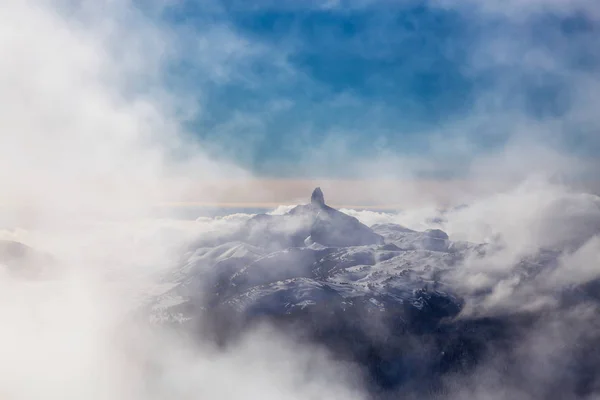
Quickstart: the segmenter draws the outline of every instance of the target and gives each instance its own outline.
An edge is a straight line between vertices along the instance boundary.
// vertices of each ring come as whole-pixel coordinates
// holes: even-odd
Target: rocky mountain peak
[[[316,187],[312,193],[311,198],[311,204],[313,205],[322,207],[325,206],[324,195],[320,187]]]

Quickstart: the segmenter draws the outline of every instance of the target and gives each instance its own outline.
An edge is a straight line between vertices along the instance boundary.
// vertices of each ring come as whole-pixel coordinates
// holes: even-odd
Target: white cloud
[[[168,337],[157,346],[153,334],[129,314],[162,268],[171,264],[183,245],[200,233],[236,222],[231,218],[204,223],[149,220],[154,204],[167,200],[176,201],[193,186],[211,199],[201,182],[229,177],[244,179],[250,175],[232,164],[218,161],[199,147],[183,140],[179,116],[193,112],[196,107],[180,103],[162,82],[164,68],[178,55],[171,49],[173,37],[169,28],[150,20],[129,1],[68,2],[38,0],[8,1],[0,4],[0,164],[0,196],[11,227],[27,229],[4,232],[3,237],[23,241],[51,253],[56,273],[50,281],[28,282],[6,273],[0,279],[0,317],[5,328],[0,335],[1,371],[0,396],[12,399],[137,399],[196,398],[201,391],[210,397],[246,398],[249,390],[263,398],[300,398],[335,394],[347,399],[350,394],[330,379],[344,379],[320,374],[298,375],[308,363],[301,358],[315,352],[291,352],[283,341],[278,352],[252,352],[252,346],[261,346],[262,335],[250,339],[236,354],[214,354]],[[226,80],[237,72],[227,69],[231,58],[242,63],[248,48],[245,41],[219,29],[218,34],[197,38],[204,67],[214,80]],[[161,374],[158,379],[147,374],[152,362]],[[323,360],[319,371],[326,372],[332,364]],[[275,372],[270,364],[280,362]],[[246,382],[242,387],[230,382]],[[216,203],[220,194],[212,194]]]

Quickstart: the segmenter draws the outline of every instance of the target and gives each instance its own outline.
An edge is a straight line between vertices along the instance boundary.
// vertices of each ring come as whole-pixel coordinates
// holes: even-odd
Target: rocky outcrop
[[[329,206],[325,203],[323,191],[318,187],[312,192],[310,204],[296,206],[286,214],[280,216],[262,215],[257,215],[248,222],[246,234],[252,243],[261,242],[273,243],[281,248],[303,246],[306,242],[314,243],[327,247],[341,247],[383,244],[384,238],[353,217],[343,213]]]
[[[325,206],[324,195],[320,187],[317,187],[313,192],[311,196],[311,204],[314,206],[319,207],[323,207]]]

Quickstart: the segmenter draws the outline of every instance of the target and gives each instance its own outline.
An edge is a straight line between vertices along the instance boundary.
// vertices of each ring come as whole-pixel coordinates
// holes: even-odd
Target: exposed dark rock
[[[325,205],[324,195],[320,187],[316,187],[312,193],[311,198],[311,204],[315,206],[322,207],[326,206]]]

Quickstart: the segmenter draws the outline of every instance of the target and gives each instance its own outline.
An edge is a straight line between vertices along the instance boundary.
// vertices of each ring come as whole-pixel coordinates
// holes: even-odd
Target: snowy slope
[[[295,207],[283,215],[256,215],[238,230],[209,240],[186,255],[186,260],[171,278],[177,285],[157,298],[152,310],[158,321],[210,326],[220,338],[235,335],[254,322],[267,320],[324,345],[340,357],[362,365],[378,389],[407,385],[435,386],[444,373],[461,371],[478,363],[491,342],[503,347],[517,336],[518,327],[534,323],[539,314],[506,313],[503,308],[494,316],[470,316],[465,311],[487,304],[498,296],[494,288],[468,289],[465,283],[477,275],[464,267],[493,261],[501,246],[452,241],[446,233],[438,229],[419,232],[394,224],[380,224],[368,227],[357,220],[326,205],[321,191],[317,187],[309,204]],[[538,281],[543,270],[546,274],[557,268],[561,252],[546,250],[516,259],[514,265],[502,271],[511,291],[504,303],[520,311],[534,308],[530,287],[544,287]],[[592,289],[578,286],[564,289],[554,302],[577,303],[590,296]],[[535,291],[536,301],[544,297]]]

